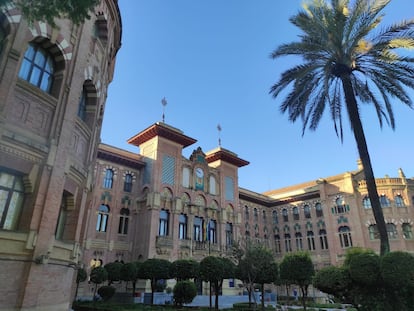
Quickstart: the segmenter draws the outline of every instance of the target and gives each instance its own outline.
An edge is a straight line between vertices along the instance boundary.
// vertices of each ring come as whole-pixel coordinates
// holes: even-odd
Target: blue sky
[[[292,59],[271,60],[269,56],[273,49],[283,43],[297,41],[298,30],[287,20],[301,8],[302,0],[119,0],[123,26],[122,47],[118,53],[114,79],[109,87],[102,132],[102,142],[134,152],[139,152],[138,148],[127,143],[127,139],[154,123],[162,120],[163,108],[161,101],[164,96],[168,103],[165,109],[165,122],[181,130],[187,135],[198,140],[195,144],[184,149],[183,155],[187,157],[199,146],[206,152],[217,147],[220,138],[222,147],[232,151],[251,164],[239,169],[239,186],[257,192],[262,192],[355,170],[358,154],[352,133],[346,125],[343,144],[336,136],[330,116],[325,114],[317,130],[307,131],[302,138],[302,122],[290,123],[287,116],[279,112],[280,99],[273,99],[268,93],[271,85],[277,81],[281,72],[293,66]],[[414,111],[396,101],[394,108],[396,119],[395,131],[386,126],[381,130],[374,111],[366,106],[361,111],[374,170],[376,177],[398,176],[398,169],[402,168],[408,178],[414,174],[414,146],[412,136],[414,132]],[[393,0],[385,10],[386,15],[383,25],[414,17],[412,0]],[[217,129],[218,123],[221,127],[221,133]],[[346,114],[344,120],[347,125]]]

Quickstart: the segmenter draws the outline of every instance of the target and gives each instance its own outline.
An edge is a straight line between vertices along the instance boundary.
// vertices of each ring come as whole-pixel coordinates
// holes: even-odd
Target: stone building
[[[239,239],[241,219],[238,185],[238,168],[249,164],[234,153],[220,147],[205,154],[199,146],[194,150],[188,160],[182,156],[183,149],[197,142],[179,130],[161,122],[156,123],[129,139],[129,143],[139,147],[140,154],[128,152],[101,143],[95,168],[96,180],[87,227],[84,254],[84,262],[88,272],[95,266],[118,260],[126,262],[157,257],[170,260],[194,258],[199,261],[209,254],[219,256],[230,255],[232,242]]]
[[[117,0],[102,0],[89,19],[80,25],[74,25],[70,20],[56,19],[56,28],[44,22],[34,22],[30,26],[14,6],[7,6],[0,15],[0,262],[0,310],[68,310],[73,298],[72,294],[76,269],[82,254],[81,246],[84,224],[84,215],[89,206],[88,195],[94,184],[93,175],[108,87],[113,77],[115,58],[121,43],[121,20]]]
[[[244,211],[244,236],[248,237],[269,246],[274,252],[276,259],[281,259],[285,253],[300,250],[309,251],[317,269],[329,265],[337,265],[342,263],[347,249],[351,247],[359,247],[370,248],[379,253],[380,243],[378,231],[371,207],[361,165],[354,171],[267,192],[260,195],[240,188],[240,197],[241,207]],[[414,242],[412,230],[414,215],[414,179],[406,178],[401,168],[396,178],[385,177],[376,179],[377,187],[389,237],[391,251],[404,250],[414,254]]]
[[[249,163],[234,153],[221,147],[206,153],[199,147],[195,148],[188,159],[183,156],[183,149],[195,144],[196,140],[187,136],[178,129],[161,122],[152,125],[127,141],[139,148],[139,153],[128,152],[112,146],[100,144],[95,170],[96,180],[88,223],[84,254],[85,267],[90,271],[94,266],[109,263],[117,260],[127,262],[157,257],[171,260],[193,258],[200,261],[206,255],[230,256],[232,243],[249,241],[262,244],[271,249],[277,261],[281,260],[285,254],[299,250],[309,251],[317,269],[329,265],[341,264],[347,249],[354,246],[371,248],[379,252],[379,238],[369,200],[361,166],[349,172],[263,193],[258,193],[238,187],[238,170]],[[405,250],[414,253],[414,241],[412,231],[414,216],[413,200],[414,192],[414,180],[405,177],[401,169],[397,178],[377,178],[377,185],[389,234],[391,250]],[[241,293],[237,282],[230,280],[225,285],[223,292],[229,294]],[[208,293],[208,287],[200,288],[200,293]]]

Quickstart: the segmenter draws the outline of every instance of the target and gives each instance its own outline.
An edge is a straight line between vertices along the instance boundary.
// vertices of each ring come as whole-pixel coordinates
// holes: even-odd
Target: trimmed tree
[[[264,285],[275,282],[278,278],[278,266],[274,259],[270,250],[260,245],[250,245],[239,261],[236,270],[236,277],[244,283],[248,291],[249,297],[249,304],[251,304],[251,300],[254,289],[254,284],[259,284],[261,289],[262,297],[264,297]],[[264,309],[264,299],[262,299],[261,305]]]
[[[305,252],[298,252],[294,253],[285,255],[280,265],[280,275],[281,279],[297,285],[300,289],[301,293],[301,298],[303,309],[306,311],[306,301],[308,294],[308,286],[312,283],[312,279],[315,273],[313,263],[309,254]]]
[[[342,300],[352,304],[361,311],[379,310],[396,311],[406,311],[411,310],[414,303],[414,299],[412,294],[414,290],[414,258],[411,254],[403,252],[391,252],[380,257],[371,250],[357,248],[347,252],[345,261],[342,267],[328,267],[320,270],[316,275],[314,279],[314,286],[322,291],[333,295]]]
[[[206,256],[200,263],[200,277],[202,280],[210,283],[210,288],[214,289],[215,295],[215,309],[218,310],[219,302],[219,294],[222,288],[223,280],[229,278],[234,277],[235,266],[231,260],[227,258],[218,257],[212,256]],[[210,308],[212,304],[212,294],[210,289]]]
[[[128,286],[128,282],[131,281],[132,285],[132,296],[136,295],[135,294],[136,286],[136,282],[138,279],[138,273],[140,262],[131,262],[123,265],[121,269],[121,273],[120,274],[121,280],[126,282],[126,287]]]
[[[174,303],[179,306],[181,306],[186,303],[191,303],[196,295],[197,295],[197,290],[196,286],[193,281],[185,280],[181,280],[183,281],[178,281],[174,287],[173,291],[173,295]]]
[[[79,284],[82,282],[86,281],[87,277],[87,273],[85,269],[83,268],[79,268],[77,271],[76,284],[75,297],[75,301],[76,299],[78,294]]]
[[[90,276],[90,281],[95,284],[94,295],[95,297],[97,290],[97,286],[107,280],[108,276],[108,272],[107,271],[104,267],[100,266],[92,269]]]
[[[187,280],[192,279],[198,277],[199,273],[200,264],[196,261],[191,259],[180,259],[171,263],[170,270],[170,276],[178,281]]]
[[[138,273],[138,278],[150,280],[151,288],[151,304],[154,305],[154,293],[157,287],[157,283],[161,280],[170,279],[170,267],[171,263],[168,260],[155,258],[150,258],[152,259],[148,259],[141,264]]]
[[[119,282],[121,279],[121,271],[124,264],[120,262],[112,262],[107,264],[103,267],[107,270],[108,274],[108,285],[110,285],[114,282]]]

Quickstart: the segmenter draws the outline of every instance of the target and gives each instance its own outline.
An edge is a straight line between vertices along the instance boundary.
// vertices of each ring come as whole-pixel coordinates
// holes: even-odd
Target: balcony
[[[167,236],[157,236],[156,239],[156,247],[163,247],[172,248],[173,246],[173,241],[171,237]]]

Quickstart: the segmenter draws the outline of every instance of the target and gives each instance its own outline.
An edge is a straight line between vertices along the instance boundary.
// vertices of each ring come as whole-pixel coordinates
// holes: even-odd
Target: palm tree
[[[278,82],[271,87],[270,93],[275,99],[288,85],[291,89],[282,102],[280,108],[283,113],[287,112],[290,121],[294,122],[300,117],[303,122],[303,134],[307,128],[315,131],[323,114],[326,105],[330,113],[336,133],[343,141],[342,115],[343,103],[345,105],[364,171],[368,193],[380,236],[380,255],[389,252],[389,244],[385,222],[380,203],[362,124],[359,113],[360,103],[371,104],[375,107],[381,128],[384,120],[394,129],[395,125],[391,99],[396,99],[412,108],[412,101],[407,92],[407,88],[414,88],[414,58],[402,53],[402,49],[414,49],[414,20],[400,22],[380,30],[376,29],[383,17],[382,11],[391,0],[311,0],[303,9],[290,18],[290,22],[302,31],[299,41],[281,45],[270,54],[273,59],[283,56],[293,55],[302,57],[304,62],[283,72]]]

